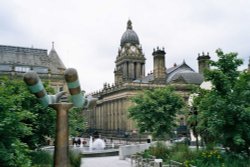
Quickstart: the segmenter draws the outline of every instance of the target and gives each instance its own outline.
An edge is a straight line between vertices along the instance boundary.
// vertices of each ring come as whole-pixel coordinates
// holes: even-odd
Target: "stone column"
[[[104,106],[104,129],[108,129],[108,113],[107,108],[107,104],[105,101]]]
[[[100,125],[101,127],[99,128],[104,129],[104,120],[103,122],[104,118],[104,115],[103,104],[101,106],[101,121]]]
[[[141,68],[141,63],[137,63],[136,68],[136,79],[141,79],[142,77],[141,69],[142,67]]]
[[[54,166],[57,167],[68,167],[70,166],[69,157],[69,149],[68,138],[69,134],[68,129],[68,110],[74,105],[71,103],[54,103],[56,104],[51,104],[50,107],[56,110],[57,115],[56,122],[56,137],[55,141],[54,158]]]
[[[112,101],[111,105],[112,103],[112,129],[115,129],[115,113],[114,108],[115,110],[114,105],[114,101]]]
[[[141,74],[143,78],[145,75],[145,64],[142,63],[141,66],[142,73]]]
[[[113,116],[114,118],[113,111],[113,102],[110,102],[110,111],[111,115],[110,124],[110,129],[113,130],[113,123],[114,119]]]
[[[118,100],[115,100],[114,113],[115,111],[115,129],[118,129],[118,109],[117,111],[118,107]]]
[[[96,109],[96,128],[99,129],[100,125],[99,126],[100,120],[100,108],[98,106]]]
[[[124,107],[124,99],[122,99],[121,104],[122,102],[121,107],[121,125],[123,130],[126,130],[126,122],[124,118],[125,118]]]
[[[107,128],[109,131],[110,127],[110,112],[109,103],[107,101],[107,122],[108,126]]]
[[[135,63],[131,62],[129,64],[129,79],[134,79],[135,75],[134,77],[134,64]]]
[[[112,121],[111,123],[112,119],[111,105],[109,101],[108,105],[109,119],[109,130],[111,130],[111,125]]]
[[[127,78],[128,76],[128,65],[126,61],[123,65],[123,77]]]

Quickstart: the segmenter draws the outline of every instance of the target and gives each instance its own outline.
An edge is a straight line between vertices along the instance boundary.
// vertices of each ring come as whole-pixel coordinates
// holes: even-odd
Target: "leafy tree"
[[[69,134],[72,136],[81,136],[85,128],[85,120],[83,116],[82,109],[80,108],[72,108],[69,112]]]
[[[0,142],[0,166],[30,166],[30,162],[28,154],[29,153],[28,149],[28,145],[22,141],[22,139],[33,134],[32,131],[32,125],[26,122],[33,122],[35,118],[35,114],[26,109],[24,109],[27,104],[25,98],[25,92],[23,87],[20,82],[12,81],[2,80],[0,84],[0,137],[1,135]]]
[[[136,121],[140,132],[144,132],[147,131],[152,133],[156,137],[161,137],[165,135],[170,133],[175,125],[175,121],[176,113],[184,106],[184,102],[182,98],[174,92],[174,88],[166,87],[164,88],[159,88],[151,90],[146,90],[142,93],[132,98],[132,102],[136,104],[129,108],[129,116]]]
[[[205,79],[211,82],[213,86],[211,90],[204,93],[199,97],[195,100],[198,111],[198,126],[199,130],[202,134],[205,139],[221,144],[230,151],[238,153],[244,151],[249,154],[250,140],[250,74],[246,72],[241,73],[236,69],[242,64],[242,60],[237,58],[237,53],[232,53],[224,54],[220,49],[216,51],[218,57],[218,61],[211,61],[211,65],[216,68],[205,72]]]
[[[29,92],[26,86],[23,81],[17,80],[8,80],[1,77],[0,84],[0,151],[0,166],[31,166],[31,161],[29,155],[31,149],[34,149],[46,144],[46,135],[53,138],[55,135],[55,125],[56,113],[53,109],[49,108],[45,108],[40,104],[35,96]],[[77,114],[80,110],[72,109],[74,111],[69,114],[70,129],[73,129],[75,132],[76,126],[80,128],[84,125],[83,118]],[[48,87],[48,83],[44,83],[45,88],[49,94],[54,94],[53,89]]]

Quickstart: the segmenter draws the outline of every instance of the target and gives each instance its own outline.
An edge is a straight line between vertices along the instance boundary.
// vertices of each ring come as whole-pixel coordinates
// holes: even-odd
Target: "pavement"
[[[130,159],[123,160],[119,160],[119,156],[109,156],[107,157],[100,157],[82,158],[81,161],[81,167],[131,167],[130,163]]]

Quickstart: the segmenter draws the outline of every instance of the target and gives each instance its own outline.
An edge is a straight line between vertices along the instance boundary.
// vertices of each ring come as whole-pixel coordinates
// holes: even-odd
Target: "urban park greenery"
[[[49,108],[45,108],[39,104],[37,98],[32,94],[28,90],[26,86],[23,81],[17,80],[10,80],[6,78],[1,78],[0,83],[0,151],[0,166],[17,167],[26,167],[33,166],[32,157],[30,156],[34,155],[33,150],[47,144],[47,137],[54,138],[55,136],[55,125],[56,113],[53,109]],[[72,115],[70,112],[70,129],[71,134],[76,134],[76,131],[84,127],[83,118],[75,116],[77,111],[79,110],[73,109]],[[53,89],[47,86],[49,84],[45,84],[45,88],[49,94],[54,94]],[[73,121],[72,119],[78,119]]]
[[[205,77],[206,81],[210,81],[213,85],[211,89],[212,90],[199,92],[199,96],[195,99],[195,104],[198,112],[197,118],[198,122],[197,127],[199,130],[200,134],[205,141],[207,145],[212,143],[221,146],[226,149],[226,151],[238,154],[242,153],[250,155],[249,147],[250,149],[250,75],[248,71],[239,72],[238,67],[242,64],[242,60],[237,58],[237,53],[232,53],[224,54],[222,50],[218,49],[216,52],[218,57],[218,61],[211,61],[211,66],[215,68],[205,71]]]
[[[181,110],[184,106],[184,102],[181,96],[175,93],[173,88],[169,87],[165,87],[163,88],[158,88],[150,90],[146,90],[140,94],[132,98],[132,102],[135,104],[129,108],[129,116],[136,121],[140,132],[150,132],[155,137],[163,137],[167,134],[170,134],[173,130],[175,126],[176,113]]]
[[[190,149],[187,144],[182,143],[178,143],[174,144],[171,146],[166,146],[165,142],[157,142],[152,145],[146,150],[141,153],[137,153],[137,156],[138,155],[145,159],[152,159],[152,157],[159,158],[163,159],[163,164],[168,165],[173,161],[181,163],[183,167],[249,167],[250,161],[250,159],[238,154],[223,152],[218,148],[212,149],[201,149],[197,151],[196,149]]]
[[[229,167],[248,167],[250,163],[250,79],[250,74],[249,70],[238,71],[239,66],[244,62],[237,58],[237,53],[229,53],[225,54],[222,50],[218,49],[216,52],[219,60],[210,62],[211,68],[205,71],[205,80],[211,82],[212,86],[209,90],[200,89],[196,92],[197,96],[194,96],[194,100],[191,112],[193,115],[189,116],[189,124],[193,130],[195,130],[196,136],[201,136],[202,140],[205,144],[199,149],[191,149],[186,145],[179,143],[173,144],[169,147],[162,146],[162,144],[158,144],[152,145],[149,149],[140,154],[145,158],[154,156],[157,158],[163,158],[164,164],[169,164],[170,160],[174,160],[182,163],[186,167],[194,166],[211,167],[216,167],[220,166]],[[162,108],[163,103],[156,103],[148,94],[156,99],[158,94],[161,100],[162,95],[159,90],[155,96],[154,91],[147,91],[144,96],[143,94],[136,97],[132,100],[137,104],[131,110],[134,118],[138,121],[139,128],[143,130],[149,129],[152,132],[156,132],[161,133],[161,131],[155,128],[155,124],[163,124],[158,113],[156,115],[154,109]],[[165,122],[169,123],[169,119]],[[168,115],[170,113],[164,113]]]

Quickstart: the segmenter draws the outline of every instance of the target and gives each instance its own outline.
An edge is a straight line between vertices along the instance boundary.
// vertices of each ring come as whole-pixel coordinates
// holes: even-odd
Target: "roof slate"
[[[48,61],[47,50],[41,49],[28,48],[11,46],[0,45],[0,64],[7,64],[24,65],[39,66],[48,67]]]
[[[57,68],[65,69],[65,67],[53,47],[52,51],[53,49],[53,56],[50,58],[46,49],[29,48],[25,47],[21,47],[4,45],[0,45],[0,64],[5,65],[25,66],[39,67],[43,67],[50,68],[50,66],[57,67],[52,69],[51,70],[52,73],[58,73],[59,69]]]

